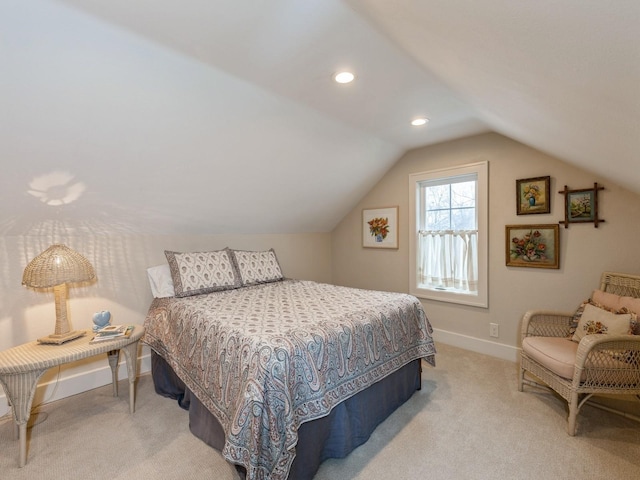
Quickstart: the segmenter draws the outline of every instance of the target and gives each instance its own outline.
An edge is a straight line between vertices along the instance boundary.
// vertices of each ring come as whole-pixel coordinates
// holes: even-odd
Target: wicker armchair
[[[576,418],[580,409],[591,396],[599,394],[616,395],[634,395],[640,400],[640,335],[620,335],[598,334],[587,335],[578,343],[570,341],[570,330],[573,312],[529,311],[523,316],[521,332],[523,345],[518,382],[518,390],[523,392],[523,385],[549,388],[556,392],[568,402],[569,411],[567,432],[572,436],[576,434]],[[606,272],[601,277],[600,290],[613,294],[628,297],[640,298],[640,276]],[[533,341],[552,344],[553,356],[558,358],[543,361],[532,358],[530,345]],[[531,337],[547,337],[535,340]]]

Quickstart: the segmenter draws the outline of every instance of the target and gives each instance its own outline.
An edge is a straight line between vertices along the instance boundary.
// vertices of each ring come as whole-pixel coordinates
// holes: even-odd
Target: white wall
[[[203,236],[116,235],[110,234],[107,226],[100,235],[66,236],[59,229],[54,233],[47,227],[52,224],[44,222],[42,226],[43,235],[22,237],[0,236],[0,351],[52,333],[55,326],[55,313],[53,292],[28,289],[21,284],[23,270],[30,260],[53,243],[63,243],[86,256],[94,266],[98,280],[92,285],[69,288],[69,315],[73,329],[92,329],[92,313],[108,309],[112,314],[112,323],[142,324],[152,298],[146,274],[146,268],[166,262],[164,250],[184,251],[213,250],[226,247],[255,250],[274,248],[285,277],[331,282],[331,247],[330,234],[213,235]],[[49,370],[42,378],[34,404],[51,401],[107,384],[112,380],[106,357],[94,358]],[[150,365],[148,348],[141,350],[141,372],[149,371]],[[7,412],[6,402],[0,400],[0,415]],[[126,369],[123,365],[118,371],[121,376],[126,378]]]
[[[404,292],[409,290],[408,217],[408,175],[413,173],[484,160],[489,160],[490,195],[489,280],[489,308],[485,309],[432,301],[423,301],[426,312],[436,331],[436,339],[497,356],[515,360],[519,341],[520,318],[527,309],[540,308],[572,310],[598,286],[600,273],[606,270],[640,273],[640,256],[635,247],[640,236],[640,197],[604,179],[573,167],[557,159],[497,134],[484,134],[414,150],[406,153],[399,161],[341,222],[332,234],[333,256],[333,279],[335,283],[357,287]],[[592,188],[595,181],[606,188],[599,193],[599,216],[606,221],[595,228],[593,223],[571,224],[569,228],[560,227],[560,270],[505,267],[505,224],[555,224],[564,219],[564,196],[557,193],[567,185],[571,189]],[[399,250],[362,249],[361,230],[361,209],[399,205]],[[516,215],[515,179],[538,177],[551,175],[551,214]],[[496,339],[489,337],[489,323],[499,323],[500,337]]]

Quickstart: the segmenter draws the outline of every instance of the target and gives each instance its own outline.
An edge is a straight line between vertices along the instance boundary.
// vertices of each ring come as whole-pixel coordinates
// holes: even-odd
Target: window
[[[419,297],[482,307],[488,307],[488,162],[474,164],[409,175],[410,203],[410,292]]]

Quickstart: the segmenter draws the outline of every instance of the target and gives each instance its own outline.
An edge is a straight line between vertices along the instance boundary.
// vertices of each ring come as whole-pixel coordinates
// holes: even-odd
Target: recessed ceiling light
[[[354,79],[354,74],[350,72],[346,71],[345,71],[337,73],[334,77],[334,80],[338,83],[339,83],[343,84],[352,82]]]
[[[415,119],[411,121],[411,125],[416,126],[421,126],[426,124],[427,122],[428,124],[429,119],[422,117],[420,118],[415,118]]]

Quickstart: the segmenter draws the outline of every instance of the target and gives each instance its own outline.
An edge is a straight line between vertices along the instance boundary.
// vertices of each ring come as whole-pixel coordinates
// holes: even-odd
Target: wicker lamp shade
[[[96,277],[94,269],[88,260],[80,254],[64,245],[53,245],[33,259],[26,267],[23,274],[22,284],[29,287],[38,288],[49,288],[60,284],[80,282],[93,280]]]
[[[80,254],[65,246],[65,245],[53,245],[33,259],[24,270],[22,284],[29,287],[38,288],[54,288],[56,315],[56,325],[54,334],[38,339],[39,343],[47,343],[60,344],[84,335],[85,331],[70,331],[69,322],[67,316],[67,284],[92,280],[96,278],[94,269],[88,260]]]

